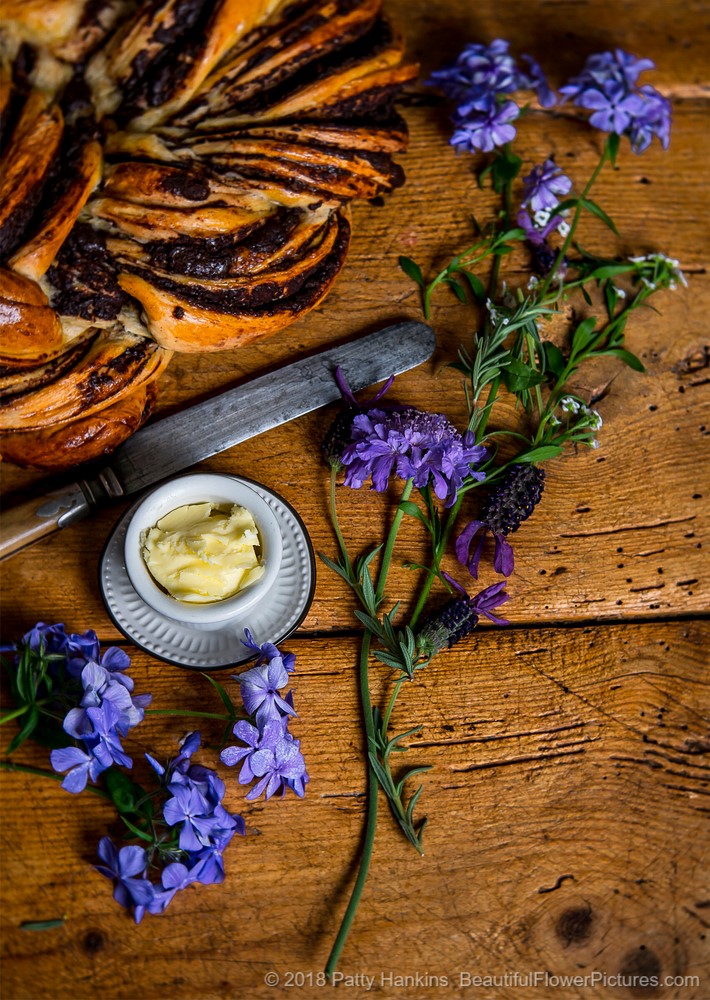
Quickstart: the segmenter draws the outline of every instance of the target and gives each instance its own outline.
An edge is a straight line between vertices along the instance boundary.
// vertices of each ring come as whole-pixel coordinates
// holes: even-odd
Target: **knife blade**
[[[249,381],[143,427],[114,451],[106,465],[91,475],[3,512],[0,528],[0,561],[54,532],[87,516],[96,507],[139,491],[228,448],[341,398],[333,373],[339,365],[353,392],[415,367],[432,356],[436,339],[429,325],[409,320],[307,357]]]

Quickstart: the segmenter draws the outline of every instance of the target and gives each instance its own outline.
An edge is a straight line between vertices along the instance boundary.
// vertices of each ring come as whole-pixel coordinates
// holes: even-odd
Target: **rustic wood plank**
[[[624,968],[647,974],[700,976],[703,986],[646,994],[700,1000],[708,994],[707,823],[710,806],[709,684],[704,650],[708,626],[691,622],[567,629],[488,629],[438,659],[404,692],[393,719],[397,731],[425,722],[407,757],[435,767],[424,779],[422,809],[429,817],[423,859],[404,843],[383,806],[371,879],[340,968],[344,974],[376,976],[379,996],[469,995],[458,974],[619,974]],[[293,683],[299,718],[294,724],[312,773],[306,799],[246,803],[233,771],[218,766],[229,785],[228,804],[245,813],[249,835],[228,848],[224,886],[191,888],[175,899],[164,918],[146,917],[138,928],[112,900],[109,885],[91,869],[94,846],[111,820],[111,807],[88,793],[70,799],[56,784],[30,775],[3,773],[3,995],[14,1000],[104,995],[115,997],[270,995],[262,980],[269,970],[318,974],[350,886],[363,815],[362,737],[358,727],[354,642],[330,639],[292,642],[298,661]],[[152,691],[156,708],[190,706],[219,711],[221,703],[203,678],[133,653],[136,692]],[[144,749],[168,754],[190,721],[152,717],[125,741],[137,762]],[[415,976],[449,977],[453,989],[389,989],[379,975]],[[543,984],[524,990],[514,986],[479,995],[536,1000],[553,995]],[[23,931],[21,923],[63,917],[62,927],[40,933]],[[598,983],[559,994],[592,999],[612,995]],[[44,767],[42,750],[20,750],[17,758]],[[201,726],[206,741],[218,741],[221,727],[216,723]],[[296,996],[321,995],[306,985]],[[212,765],[215,750],[200,757]]]

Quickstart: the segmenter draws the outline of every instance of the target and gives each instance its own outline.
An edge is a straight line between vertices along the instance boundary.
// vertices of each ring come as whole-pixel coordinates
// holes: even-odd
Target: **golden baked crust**
[[[406,125],[393,108],[398,89],[415,75],[416,67],[402,62],[403,44],[381,13],[381,0],[61,0],[0,0],[0,112],[8,139],[0,151],[0,430],[13,437],[12,460],[20,460],[23,443],[47,465],[51,443],[81,461],[95,446],[81,447],[78,420],[91,421],[93,442],[101,418],[114,425],[114,406],[156,380],[174,351],[197,352],[230,349],[282,329],[322,301],[344,263],[350,236],[349,202],[394,190],[404,179],[392,156],[406,148]],[[65,425],[74,427],[74,436],[53,431]],[[115,427],[104,440],[116,440]]]

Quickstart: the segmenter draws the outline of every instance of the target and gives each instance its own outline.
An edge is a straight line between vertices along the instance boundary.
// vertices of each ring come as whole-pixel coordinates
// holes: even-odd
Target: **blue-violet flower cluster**
[[[164,766],[147,753],[147,758],[158,778],[164,800],[162,814],[171,837],[159,837],[148,847],[131,845],[117,848],[109,837],[102,837],[97,851],[102,864],[96,866],[98,871],[114,881],[114,899],[133,913],[136,923],[140,922],[145,913],[156,914],[162,913],[178,891],[192,884],[218,884],[224,880],[223,852],[235,833],[245,834],[245,825],[242,817],[228,813],[222,803],[225,791],[224,783],[213,770],[190,762],[200,743],[200,733],[192,732],[182,741],[179,755]]]
[[[453,117],[455,131],[450,141],[454,147],[461,150],[490,152],[495,148],[513,140],[517,130],[512,123],[519,117],[521,110],[517,103],[506,98],[509,94],[522,90],[534,90],[542,107],[552,107],[556,101],[555,94],[550,88],[541,69],[531,56],[522,56],[530,68],[527,72],[521,69],[509,53],[509,42],[498,38],[489,45],[468,44],[453,65],[433,73],[429,81],[458,104]]]
[[[589,121],[591,125],[601,130],[629,136],[633,151],[640,153],[646,150],[656,136],[664,149],[669,146],[671,109],[669,101],[650,85],[637,86],[641,72],[655,68],[655,64],[650,59],[639,59],[617,48],[614,52],[603,52],[589,57],[581,73],[560,89],[564,100],[571,99],[575,105],[592,111]]]
[[[144,710],[151,702],[151,695],[133,695],[133,680],[124,673],[130,665],[130,657],[118,647],[110,647],[101,653],[99,641],[93,629],[79,634],[66,634],[63,624],[48,625],[40,622],[24,636],[19,645],[20,649],[27,648],[46,664],[47,675],[58,704],[71,705],[63,721],[64,732],[84,745],[52,750],[50,760],[55,771],[68,771],[61,785],[70,792],[77,793],[84,789],[89,778],[93,781],[114,763],[130,767],[131,759],[125,754],[120,739],[143,720]]]
[[[288,685],[288,676],[295,666],[295,654],[282,654],[273,643],[256,644],[249,629],[245,629],[246,640],[243,644],[258,654],[256,666],[235,678],[239,682],[242,701],[252,721],[241,720],[234,725],[233,733],[243,745],[226,747],[220,754],[221,761],[229,767],[241,763],[238,780],[241,785],[256,782],[245,797],[249,800],[257,799],[264,792],[266,800],[279,791],[283,794],[289,789],[302,798],[309,778],[298,740],[288,730],[289,719],[295,715],[291,691],[284,696],[279,693]]]
[[[390,411],[372,409],[354,416],[351,429],[351,442],[343,452],[342,461],[346,468],[345,485],[358,489],[371,477],[373,489],[379,492],[385,491],[392,471],[404,481],[412,479],[414,486],[421,489],[433,483],[435,495],[451,507],[466,477],[482,481],[486,474],[474,468],[487,456],[486,448],[475,444],[474,435],[468,430],[463,436],[444,415],[408,408]]]

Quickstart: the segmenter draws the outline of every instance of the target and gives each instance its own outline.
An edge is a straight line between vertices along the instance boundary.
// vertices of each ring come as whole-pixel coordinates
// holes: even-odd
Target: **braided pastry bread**
[[[154,383],[174,353],[230,349],[283,328],[322,301],[344,262],[350,235],[349,202],[372,197],[401,185],[404,175],[391,156],[407,147],[406,125],[393,108],[398,90],[417,70],[401,62],[403,46],[382,14],[380,0],[87,0],[0,0],[0,456],[19,464],[58,469],[92,459],[114,448],[146,419],[155,396]]]

